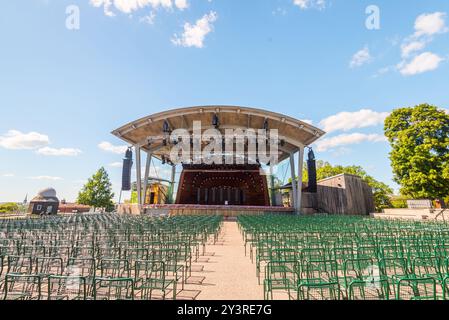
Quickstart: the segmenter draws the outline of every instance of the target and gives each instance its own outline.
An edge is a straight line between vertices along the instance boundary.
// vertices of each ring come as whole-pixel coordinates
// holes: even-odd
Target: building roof
[[[58,202],[59,204],[59,200],[56,196],[56,190],[52,188],[47,188],[38,192],[37,196],[33,198],[31,202]]]
[[[262,129],[266,120],[270,129],[278,129],[279,139],[284,142],[282,146],[279,146],[280,155],[279,160],[284,160],[292,153],[296,152],[300,146],[308,146],[324,135],[324,131],[300,120],[288,116],[273,112],[260,109],[236,106],[197,106],[166,111],[145,117],[127,124],[113,131],[112,134],[132,145],[139,146],[144,150],[152,153],[154,157],[158,158],[169,155],[170,151],[170,146],[163,146],[163,128],[166,121],[169,125],[171,130],[180,129],[187,129],[191,134],[193,131],[193,121],[201,121],[203,132],[208,129],[214,128],[212,125],[212,119],[215,114],[217,115],[220,123],[219,130],[224,134],[225,129]]]

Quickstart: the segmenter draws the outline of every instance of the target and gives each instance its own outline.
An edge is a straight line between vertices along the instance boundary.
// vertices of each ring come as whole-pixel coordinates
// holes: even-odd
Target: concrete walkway
[[[196,300],[263,300],[263,287],[258,284],[255,265],[251,263],[249,255],[245,257],[243,239],[236,222],[226,221],[223,225],[219,239],[215,245],[211,244],[206,246],[206,257],[201,257],[199,261],[193,264],[193,268],[192,276],[188,281],[187,290],[199,290]],[[194,281],[198,281],[197,285]]]

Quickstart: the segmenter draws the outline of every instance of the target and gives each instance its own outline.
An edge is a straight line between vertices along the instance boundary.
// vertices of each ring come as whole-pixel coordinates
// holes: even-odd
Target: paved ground
[[[252,264],[249,256],[245,256],[243,239],[236,222],[226,221],[223,225],[219,239],[215,245],[211,244],[207,245],[206,250],[207,253],[205,257],[201,257],[198,262],[194,263],[192,269],[192,277],[188,279],[188,283],[185,288],[185,290],[178,295],[178,299],[215,300],[263,300],[263,287],[258,284],[256,273],[256,266]]]

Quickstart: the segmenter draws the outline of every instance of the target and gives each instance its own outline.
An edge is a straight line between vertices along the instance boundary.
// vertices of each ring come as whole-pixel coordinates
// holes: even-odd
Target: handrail
[[[447,210],[448,212],[448,209],[444,209],[438,213],[435,217],[435,220],[437,220],[439,216],[442,216],[443,217],[443,221],[445,221],[444,214]]]

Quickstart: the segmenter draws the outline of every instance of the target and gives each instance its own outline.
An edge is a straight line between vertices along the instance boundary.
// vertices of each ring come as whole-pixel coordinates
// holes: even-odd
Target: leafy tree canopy
[[[5,204],[0,204],[0,213],[12,213],[17,212],[20,208],[18,204],[14,203],[3,203]]]
[[[107,212],[113,211],[114,207],[113,199],[115,194],[112,191],[112,185],[109,178],[107,171],[102,167],[90,178],[79,193],[77,202],[84,205],[88,205],[94,208],[104,208]]]
[[[385,122],[385,134],[391,144],[392,150],[390,154],[390,158],[395,181],[401,186],[401,193],[416,199],[423,198],[434,199],[443,198],[449,195],[449,115],[444,111],[434,106],[426,104],[422,104],[414,107],[395,109]]]

